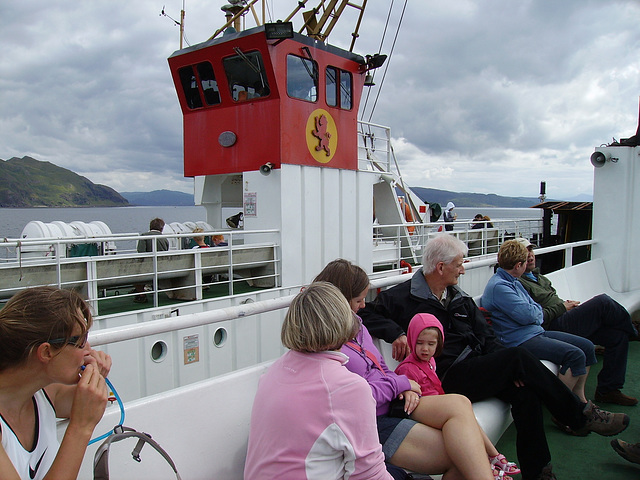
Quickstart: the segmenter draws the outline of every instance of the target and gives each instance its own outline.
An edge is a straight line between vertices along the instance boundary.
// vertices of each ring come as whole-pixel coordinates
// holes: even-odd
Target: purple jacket
[[[376,416],[388,414],[390,402],[403,392],[412,389],[407,377],[403,375],[399,375],[390,370],[385,363],[382,356],[374,344],[372,338],[367,329],[361,322],[361,327],[355,338],[355,343],[361,346],[366,350],[370,352],[378,359],[383,371],[380,370],[371,359],[367,357],[365,353],[358,352],[346,344],[341,348],[341,352],[348,356],[349,360],[345,367],[351,371],[359,375],[366,379],[371,388],[373,396],[376,402]]]

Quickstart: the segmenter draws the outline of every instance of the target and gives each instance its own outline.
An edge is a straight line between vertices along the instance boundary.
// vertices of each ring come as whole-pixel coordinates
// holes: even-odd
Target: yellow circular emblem
[[[337,148],[338,140],[337,128],[335,122],[330,113],[323,109],[317,109],[312,112],[308,118],[306,126],[306,140],[309,151],[314,159],[320,163],[326,163],[330,162],[334,155]]]

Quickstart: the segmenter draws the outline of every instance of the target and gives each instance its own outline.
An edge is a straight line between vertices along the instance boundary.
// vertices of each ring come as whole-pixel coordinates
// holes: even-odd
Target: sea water
[[[144,232],[148,230],[150,220],[157,217],[162,218],[167,223],[193,221],[206,221],[206,212],[204,207],[198,206],[131,206],[129,207],[60,208],[43,207],[39,208],[0,208],[0,238],[20,238],[23,228],[31,221],[38,220],[47,223],[58,221],[69,223],[73,221],[82,221],[86,223],[93,221],[102,221],[109,227],[112,233],[129,233]]]
[[[156,217],[161,217],[167,223],[193,221],[206,221],[206,212],[204,207],[198,206],[130,206],[124,207],[64,208],[43,207],[39,208],[0,208],[0,238],[20,238],[23,228],[31,221],[37,220],[47,223],[58,221],[69,223],[75,221],[91,222],[97,220],[104,222],[110,229],[112,233],[129,233],[144,232],[148,230],[149,221]],[[541,219],[542,215],[542,209],[522,208],[456,207],[455,211],[458,216],[458,221],[465,220],[471,221],[476,214],[480,213],[488,216],[493,220],[524,218]]]

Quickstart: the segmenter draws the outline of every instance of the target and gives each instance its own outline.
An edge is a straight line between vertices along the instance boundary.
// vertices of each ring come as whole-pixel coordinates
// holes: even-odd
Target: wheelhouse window
[[[289,96],[295,98],[311,102],[317,102],[318,78],[318,70],[316,62],[306,58],[289,54],[287,57],[287,92]]]
[[[325,72],[326,86],[326,102],[328,106],[334,107],[338,106],[337,86],[338,72],[336,68],[332,67],[327,67]]]
[[[211,63],[207,62],[202,62],[197,65],[197,70],[205,100],[208,105],[216,105],[220,103],[220,98],[219,89]]]
[[[352,75],[350,72],[330,66],[325,69],[326,91],[326,101],[328,106],[339,107],[346,110],[350,110],[352,107]]]
[[[199,91],[202,91],[206,105],[215,105],[220,103],[220,96],[218,87],[212,65],[208,62],[202,62],[194,66],[189,66],[179,69],[179,76],[188,107],[192,109],[203,107],[202,98]]]
[[[201,97],[200,97],[197,80],[192,66],[187,66],[179,69],[179,75],[188,108],[192,109],[199,108],[203,106]]]
[[[223,65],[233,100],[239,102],[268,96],[270,91],[261,54],[257,51],[245,52],[236,49],[237,55],[223,59]]]

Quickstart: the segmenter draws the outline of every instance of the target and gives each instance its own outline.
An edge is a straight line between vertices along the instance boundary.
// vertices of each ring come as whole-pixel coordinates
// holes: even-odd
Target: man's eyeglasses
[[[64,344],[72,345],[80,349],[84,348],[87,342],[88,336],[88,331],[86,333],[80,336],[74,336],[67,338],[69,339],[64,338],[60,338],[49,340],[48,343],[53,344],[61,344],[66,345]]]

